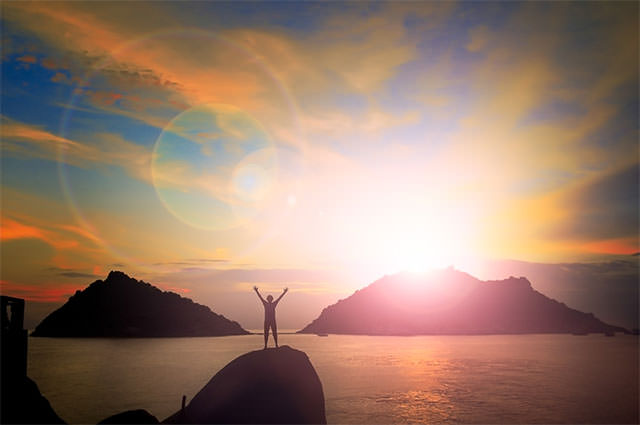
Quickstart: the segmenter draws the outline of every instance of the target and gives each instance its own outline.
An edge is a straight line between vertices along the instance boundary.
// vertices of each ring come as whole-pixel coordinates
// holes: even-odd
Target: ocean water
[[[639,423],[639,337],[622,335],[611,338],[600,335],[577,336],[569,335],[424,336],[413,337],[280,335],[280,343],[306,352],[315,368],[323,385],[328,423],[340,424],[435,423]],[[214,374],[237,356],[262,347],[262,335],[209,338],[107,339],[69,339],[29,338],[28,373],[62,419],[72,423],[92,423],[123,410],[145,408],[161,420],[179,409],[183,393],[189,401]]]

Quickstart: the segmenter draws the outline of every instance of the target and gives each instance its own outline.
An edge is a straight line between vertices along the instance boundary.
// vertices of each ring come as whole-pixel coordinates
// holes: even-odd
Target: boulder
[[[287,346],[250,352],[235,359],[218,372],[184,408],[168,418],[162,423],[181,423],[204,424],[212,423],[313,424],[326,424],[324,397],[321,382],[307,355],[303,352]]]
[[[52,408],[49,402],[40,392],[37,384],[28,377],[12,380],[6,379],[3,375],[2,382],[2,386],[0,416],[0,423],[5,424],[63,424],[65,423],[56,413]]]
[[[113,415],[102,420],[97,424],[158,424],[159,422],[157,418],[145,410],[143,409],[138,409],[134,410],[130,410]]]

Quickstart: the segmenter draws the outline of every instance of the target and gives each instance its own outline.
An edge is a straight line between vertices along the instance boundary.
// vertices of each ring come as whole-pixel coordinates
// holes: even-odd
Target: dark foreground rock
[[[35,329],[31,336],[58,337],[184,337],[240,335],[249,334],[239,324],[211,311],[208,307],[196,303],[175,293],[163,291],[145,282],[134,279],[119,271],[112,271],[104,281],[100,280],[94,282],[82,291],[78,291],[61,307],[45,318]]]
[[[191,401],[184,409],[166,419],[162,423],[182,423],[203,424],[214,423],[277,424],[326,424],[324,397],[321,383],[317,374],[305,353],[286,346],[278,348],[250,352],[235,359],[216,374]]]
[[[5,424],[62,424],[66,423],[55,413],[49,402],[40,392],[36,383],[27,377],[16,380],[8,380],[2,377],[2,387],[0,417],[0,423]]]
[[[157,418],[145,410],[143,409],[138,409],[134,410],[131,410],[120,413],[101,420],[98,424],[158,424],[159,422]]]

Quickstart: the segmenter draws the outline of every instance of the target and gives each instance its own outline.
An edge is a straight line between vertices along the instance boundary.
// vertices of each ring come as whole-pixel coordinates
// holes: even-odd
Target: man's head
[[[268,302],[272,302],[273,301],[273,297],[272,295],[268,295],[267,298],[266,298]]]

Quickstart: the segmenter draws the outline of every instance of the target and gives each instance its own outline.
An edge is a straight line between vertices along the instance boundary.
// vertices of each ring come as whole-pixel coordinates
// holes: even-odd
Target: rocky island
[[[501,281],[481,281],[466,273],[450,268],[424,274],[402,273],[384,277],[344,299],[324,309],[320,316],[299,332],[322,334],[333,333],[342,334],[396,335],[445,334],[510,334],[533,333],[571,333],[575,334],[629,332],[624,328],[606,324],[590,313],[584,313],[573,309],[536,291],[527,279],[511,277]]]
[[[112,271],[105,280],[97,280],[81,291],[77,291],[64,305],[47,316],[34,330],[31,336],[54,337],[184,337],[240,335],[249,334],[239,324],[211,311],[208,307],[196,303],[173,292],[165,292],[150,284],[134,279],[119,271]]]

